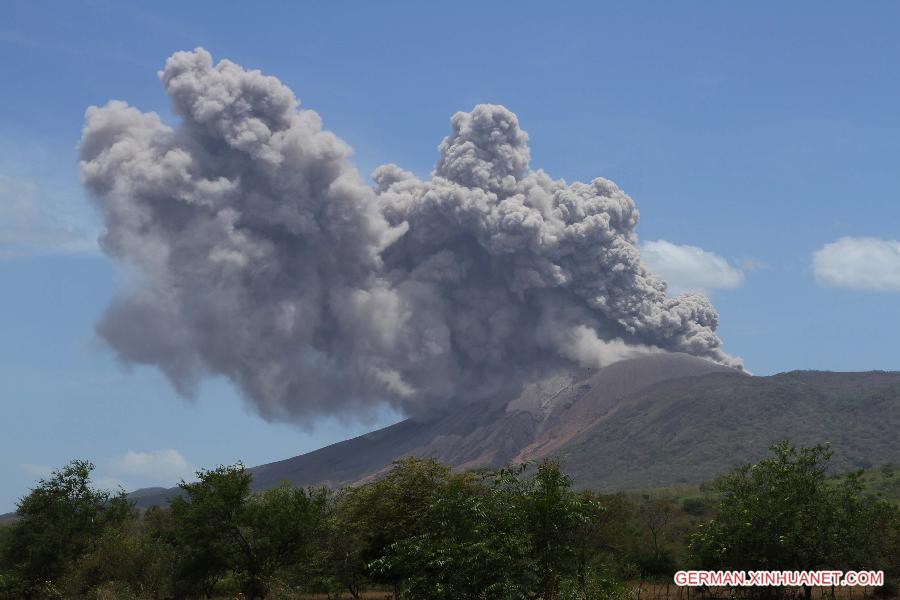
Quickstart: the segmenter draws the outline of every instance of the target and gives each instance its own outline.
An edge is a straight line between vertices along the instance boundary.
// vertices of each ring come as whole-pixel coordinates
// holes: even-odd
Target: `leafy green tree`
[[[154,565],[145,572],[146,582],[145,587],[150,590],[155,599],[158,596],[167,598],[173,595],[176,589],[176,577],[181,560],[181,551],[173,542],[177,539],[175,518],[169,507],[152,506],[144,512],[141,521],[141,530],[146,539],[146,543],[149,550],[145,559]]]
[[[773,456],[756,464],[740,467],[719,480],[718,487],[721,497],[715,518],[700,527],[691,537],[690,548],[692,555],[700,565],[713,568],[751,570],[869,569],[884,560],[896,522],[896,509],[883,501],[862,496],[859,476],[851,476],[836,486],[826,478],[826,468],[832,452],[824,445],[798,449],[785,441],[772,447]],[[806,588],[808,598],[812,589]]]
[[[393,468],[383,477],[367,485],[363,486],[347,497],[356,522],[360,525],[367,552],[366,558],[372,560],[382,555],[388,546],[400,539],[429,530],[428,508],[440,499],[442,489],[451,473],[450,468],[433,460],[406,458],[394,462]]]
[[[573,574],[579,565],[576,541],[580,530],[590,519],[599,507],[592,498],[571,491],[571,479],[562,470],[558,462],[551,460],[546,460],[539,464],[534,476],[525,480],[521,492],[520,508],[524,525],[529,538],[542,593],[545,600],[553,600],[556,596],[561,578]]]
[[[98,595],[100,590],[116,590],[120,597],[136,596],[157,599],[171,596],[173,591],[174,573],[172,566],[175,560],[174,548],[154,535],[147,520],[129,519],[117,524],[107,527],[91,547],[77,559],[64,581],[63,587],[67,597],[89,597],[92,592]]]
[[[576,530],[572,544],[577,556],[577,580],[585,584],[589,574],[594,573],[600,578],[615,576],[633,575],[634,569],[630,561],[634,540],[638,537],[631,524],[636,511],[633,501],[623,493],[600,495],[590,491],[582,491],[587,517]]]
[[[354,500],[365,498],[365,505],[372,508],[377,522],[362,528],[371,532],[370,547],[376,557],[368,565],[375,578],[394,583],[399,597],[410,600],[424,598],[468,599],[487,598],[510,599],[540,597],[549,600],[555,598],[563,578],[576,573],[580,564],[577,542],[581,529],[600,508],[591,497],[572,492],[569,479],[555,462],[545,461],[531,474],[525,465],[501,470],[495,473],[454,473],[447,467],[433,461],[399,461],[386,477],[359,492]]]
[[[330,501],[329,492],[324,488],[305,489],[292,487],[286,482],[278,487],[251,497],[244,516],[249,544],[254,556],[253,566],[256,570],[254,577],[266,581],[281,571],[284,576],[304,588],[308,588],[317,577],[322,558],[321,546],[324,536]],[[249,564],[239,562],[236,567],[247,572]]]
[[[313,545],[321,529],[328,500],[326,491],[293,488],[286,484],[260,494],[252,494],[250,487],[252,475],[239,463],[197,472],[198,482],[180,484],[184,494],[171,500],[171,512],[174,523],[174,543],[178,550],[179,568],[176,580],[176,593],[183,596],[210,595],[220,579],[228,573],[235,578],[242,593],[249,599],[264,598],[268,593],[272,577],[281,569],[292,567],[294,575],[310,576],[310,569],[298,568],[298,563],[311,565],[313,561]]]
[[[482,598],[515,599],[527,597],[528,574],[532,571],[528,542],[505,485],[484,485],[483,477],[474,473],[452,474],[448,468],[432,462],[425,463],[405,461],[394,468],[399,471],[423,469],[431,475],[432,494],[415,494],[421,503],[413,509],[416,517],[412,527],[384,548],[382,556],[369,564],[372,572],[397,583],[398,597],[406,599],[473,599]],[[397,473],[394,482],[423,482],[422,478]]]
[[[176,579],[176,595],[182,597],[211,596],[218,580],[236,564],[241,563],[249,569],[246,590],[251,597],[259,597],[259,591],[254,587],[262,582],[254,581],[256,562],[247,534],[245,522],[245,510],[249,501],[251,476],[239,462],[232,466],[221,466],[212,470],[202,470],[197,473],[198,482],[181,482],[182,495],[170,499],[171,513],[174,521],[173,540],[179,551],[179,561]]]
[[[392,469],[383,477],[375,481],[345,491],[339,513],[342,522],[336,524],[357,530],[359,548],[346,556],[350,560],[361,560],[366,566],[366,573],[377,583],[392,585],[397,592],[408,571],[399,568],[402,563],[394,561],[391,566],[379,565],[374,569],[367,566],[383,558],[395,543],[428,532],[430,527],[428,508],[440,499],[441,487],[452,472],[449,468],[433,460],[409,458],[395,461]]]
[[[893,576],[900,575],[900,509],[888,501],[864,494],[864,488],[861,471],[846,476],[829,492],[830,511],[833,516],[832,532],[824,549],[840,570],[880,569]]]
[[[116,494],[92,487],[90,477],[94,465],[88,461],[76,460],[54,472],[46,479],[41,479],[28,495],[19,501],[16,513],[18,518],[8,531],[8,538],[3,547],[3,564],[8,565],[7,584],[18,588],[4,593],[27,598],[36,595],[40,589],[56,585],[78,558],[89,549],[108,527],[119,524],[133,517],[133,509],[122,491]]]
[[[318,579],[315,583],[315,588],[319,591],[338,594],[345,591],[355,599],[359,598],[364,587],[370,581],[367,564],[371,557],[371,551],[369,547],[374,536],[370,528],[374,524],[369,517],[366,502],[370,490],[368,485],[343,489],[333,498],[326,517],[322,534],[318,564]]]

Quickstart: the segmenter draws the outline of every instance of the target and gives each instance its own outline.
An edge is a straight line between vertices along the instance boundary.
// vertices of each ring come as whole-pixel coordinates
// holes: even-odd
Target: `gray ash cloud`
[[[453,404],[501,394],[550,371],[575,365],[596,367],[647,351],[681,351],[737,367],[740,362],[721,351],[716,310],[703,295],[666,296],[666,284],[641,265],[635,230],[639,216],[633,200],[608,179],[567,183],[531,167],[528,137],[514,114],[503,106],[484,104],[453,116],[431,179],[423,180],[393,164],[376,168],[371,187],[350,163],[350,147],[324,128],[317,113],[301,109],[292,91],[276,79],[223,60],[216,64],[204,49],[171,55],[159,77],[181,121],[175,128],[120,101],[88,109],[80,150],[81,177],[103,212],[106,229],[101,241],[104,252],[126,265],[131,276],[96,328],[124,361],[158,366],[182,395],[191,395],[204,375],[225,375],[266,419],[300,422],[323,414],[361,414],[386,401],[412,416],[424,417]]]

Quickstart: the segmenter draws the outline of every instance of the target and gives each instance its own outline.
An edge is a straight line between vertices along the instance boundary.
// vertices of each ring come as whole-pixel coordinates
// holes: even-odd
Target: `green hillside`
[[[799,444],[830,443],[835,455],[831,468],[838,473],[900,461],[900,374],[892,372],[839,373],[808,371],[796,371],[768,377],[749,377],[716,373],[698,377],[666,381],[621,401],[615,410],[562,450],[561,456],[580,487],[604,490],[666,486],[704,482],[739,464],[753,462],[765,455],[770,444],[787,438]]]

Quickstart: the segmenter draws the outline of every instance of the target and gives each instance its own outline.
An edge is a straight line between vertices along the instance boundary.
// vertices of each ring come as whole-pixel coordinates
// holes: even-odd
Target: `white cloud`
[[[177,483],[182,478],[190,480],[196,470],[190,464],[180,453],[173,449],[162,449],[148,452],[142,452],[130,451],[111,460],[106,470],[108,479],[112,481],[126,482],[130,485],[122,485],[128,489],[160,485],[165,486],[171,486]]]
[[[900,241],[857,237],[844,237],[828,244],[813,254],[813,268],[815,277],[819,285],[869,291],[900,292]]]
[[[665,240],[643,242],[640,246],[642,260],[649,270],[662,278],[668,283],[670,291],[675,294],[687,291],[696,291],[707,292],[718,289],[733,289],[743,285],[745,278],[744,272],[719,255],[694,246],[674,244]]]
[[[44,198],[33,183],[0,174],[0,259],[35,255],[93,253],[98,251],[97,234],[62,211]]]

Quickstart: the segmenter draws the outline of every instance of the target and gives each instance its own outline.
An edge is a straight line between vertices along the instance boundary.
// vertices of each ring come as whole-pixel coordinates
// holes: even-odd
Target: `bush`
[[[691,538],[690,548],[696,562],[705,568],[747,570],[885,569],[889,575],[897,546],[898,510],[885,501],[863,496],[860,474],[853,474],[836,483],[828,480],[825,474],[831,452],[823,445],[798,449],[785,442],[772,447],[773,456],[756,464],[741,467],[721,479],[718,485],[722,495],[715,518],[698,528]]]
[[[139,595],[148,595],[155,598],[170,596],[173,590],[175,553],[173,547],[154,537],[148,529],[147,523],[133,519],[109,528],[100,536],[91,549],[76,561],[63,581],[63,587],[69,597],[89,597],[93,594],[98,597],[118,597],[110,594],[119,593],[123,599]]]
[[[71,565],[87,552],[107,527],[113,526],[133,517],[132,509],[122,493],[115,495],[91,487],[90,474],[94,467],[90,462],[76,460],[59,470],[53,472],[49,478],[40,480],[34,489],[18,503],[17,512],[18,519],[11,525],[2,548],[2,562],[6,570],[14,573],[14,585],[22,587],[22,597],[53,597],[57,594],[56,585]]]

